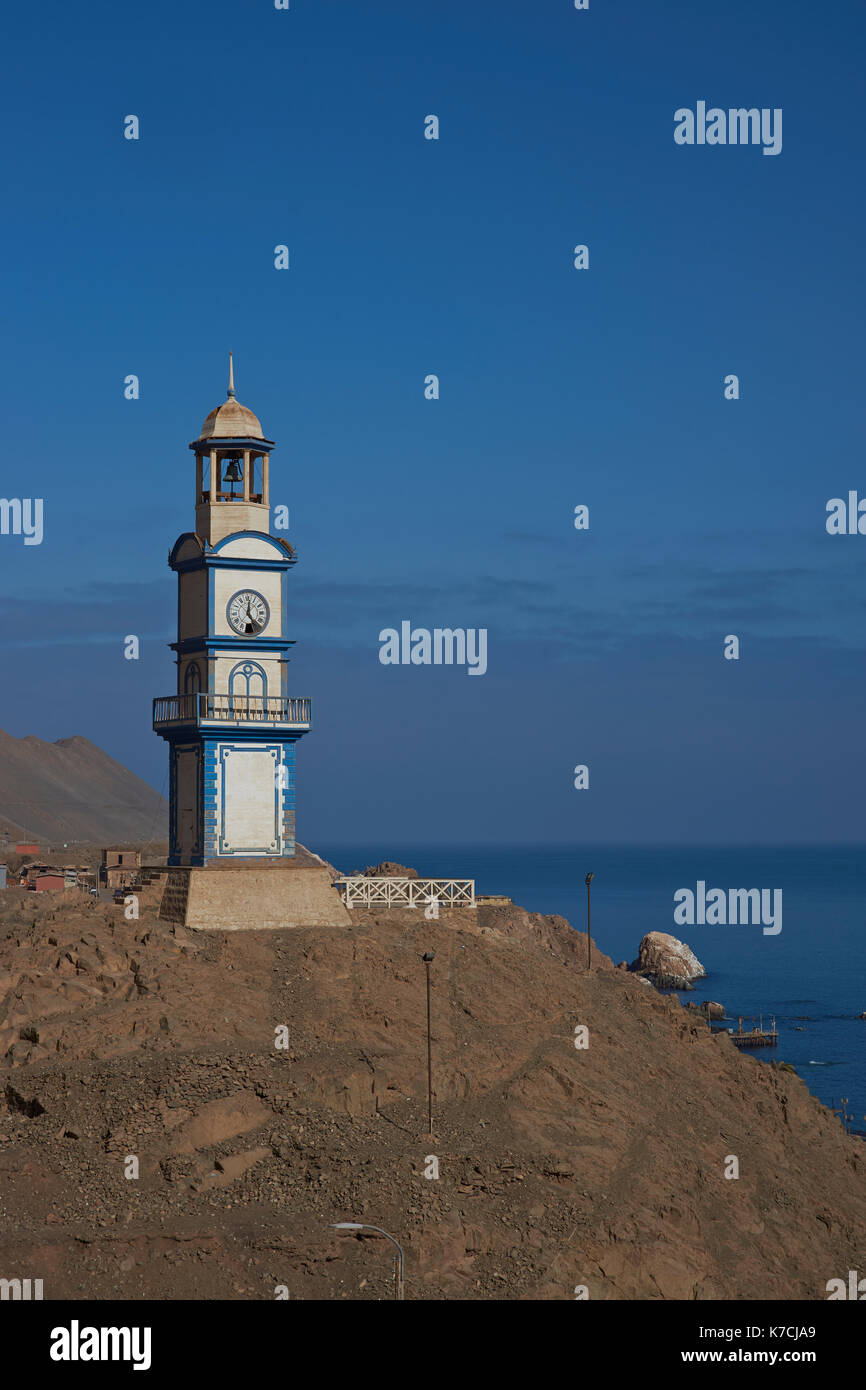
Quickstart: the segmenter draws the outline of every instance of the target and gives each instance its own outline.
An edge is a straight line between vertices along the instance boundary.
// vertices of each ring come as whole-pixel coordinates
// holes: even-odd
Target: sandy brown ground
[[[742,1055],[677,1004],[595,954],[593,972],[584,972],[586,939],[562,921],[510,909],[454,910],[429,923],[420,912],[354,913],[351,928],[196,935],[157,922],[154,897],[132,923],[117,909],[76,895],[35,895],[9,890],[0,902],[0,1277],[43,1278],[45,1298],[269,1298],[284,1284],[291,1298],[388,1298],[392,1289],[392,1248],[379,1238],[336,1234],[327,1223],[354,1219],[385,1227],[406,1247],[407,1297],[414,1299],[570,1299],[582,1284],[593,1299],[824,1299],[826,1280],[866,1269],[866,1152],[795,1076]],[[426,1136],[426,1017],[422,952],[432,946],[435,1139]],[[574,1048],[575,1025],[589,1026],[589,1049]],[[730,1154],[740,1158],[739,1180],[722,1175]],[[438,1157],[439,1179],[424,1177],[427,1155]],[[279,1025],[288,1027],[289,1050],[273,1046]],[[129,1154],[139,1159],[140,1177],[124,1177]]]

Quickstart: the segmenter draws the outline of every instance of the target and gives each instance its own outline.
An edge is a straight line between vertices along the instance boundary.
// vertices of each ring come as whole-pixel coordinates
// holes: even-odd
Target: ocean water
[[[814,1094],[825,1104],[838,1106],[846,1098],[852,1132],[866,1132],[866,1021],[856,1017],[866,1010],[864,939],[866,924],[866,848],[860,846],[775,848],[568,847],[380,845],[317,845],[317,851],[347,874],[387,858],[415,868],[423,876],[474,877],[478,894],[504,893],[529,911],[561,914],[582,930],[586,921],[585,873],[592,870],[592,932],[595,943],[616,962],[635,959],[640,940],[649,931],[669,932],[689,944],[708,973],[682,1000],[716,1000],[726,1006],[726,1027],[763,1015],[765,1029],[775,1016],[780,1045],[752,1051],[755,1058],[790,1062]],[[710,888],[782,889],[782,930],[777,936],[764,935],[761,925],[677,925],[674,921],[674,893],[681,888],[695,889],[699,879]]]

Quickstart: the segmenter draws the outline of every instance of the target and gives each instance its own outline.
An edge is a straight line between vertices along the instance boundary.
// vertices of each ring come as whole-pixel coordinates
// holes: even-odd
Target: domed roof
[[[249,438],[264,439],[261,423],[255,414],[236,400],[234,386],[233,363],[233,354],[229,353],[229,382],[226,401],[210,412],[203,424],[199,439],[223,438],[232,439]]]
[[[264,439],[261,423],[255,414],[235,399],[232,391],[227,400],[210,412],[203,424],[199,439],[217,438],[250,438]]]

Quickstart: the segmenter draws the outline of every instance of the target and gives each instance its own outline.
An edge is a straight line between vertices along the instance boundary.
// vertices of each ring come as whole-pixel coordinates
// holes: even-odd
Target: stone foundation
[[[307,867],[243,866],[236,864],[228,867],[169,868],[159,913],[160,919],[194,929],[227,931],[275,929],[318,926],[343,926],[351,924],[351,917],[332,881],[332,874],[327,868],[316,865]]]

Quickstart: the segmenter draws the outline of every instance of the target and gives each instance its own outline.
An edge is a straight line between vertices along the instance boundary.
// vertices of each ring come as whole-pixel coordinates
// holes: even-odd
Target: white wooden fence
[[[380,906],[425,907],[435,902],[444,907],[476,907],[475,881],[471,879],[413,878],[393,876],[369,877],[360,875],[338,879],[337,884],[347,907],[359,906],[363,907]]]

